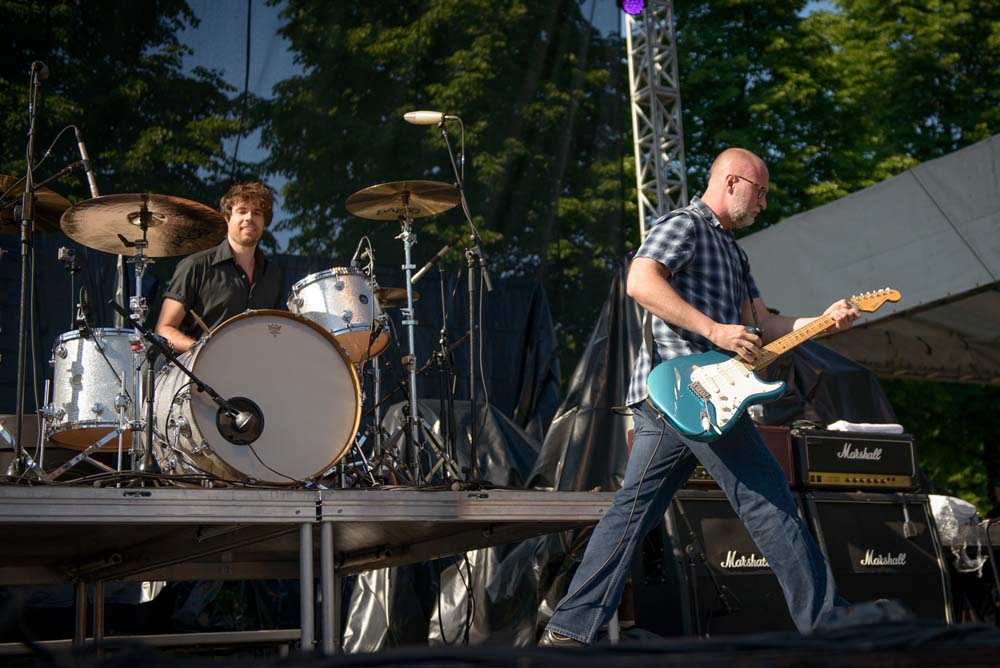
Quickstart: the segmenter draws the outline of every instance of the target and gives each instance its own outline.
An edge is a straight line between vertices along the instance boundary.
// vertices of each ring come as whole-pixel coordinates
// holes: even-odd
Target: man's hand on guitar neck
[[[834,303],[824,311],[822,315],[829,316],[834,320],[834,324],[825,331],[842,331],[851,327],[855,320],[859,318],[861,314],[859,310],[846,299],[841,299]]]

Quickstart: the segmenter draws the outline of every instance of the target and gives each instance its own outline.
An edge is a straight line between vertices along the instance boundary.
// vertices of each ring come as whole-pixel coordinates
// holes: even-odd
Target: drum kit
[[[412,112],[403,119],[418,125],[437,123],[447,147],[456,184],[433,181],[398,181],[364,188],[347,198],[346,210],[363,219],[399,221],[405,256],[405,288],[381,288],[376,281],[371,243],[363,237],[349,267],[334,267],[303,278],[292,287],[287,310],[249,310],[218,325],[180,357],[145,324],[148,311],[142,280],[147,266],[159,258],[189,254],[219,244],[226,235],[226,222],[218,212],[195,201],[149,193],[100,195],[79,129],[69,125],[57,135],[46,156],[66,130],[74,129],[81,158],[40,183],[34,180],[36,121],[41,84],[50,74],[44,63],[34,61],[30,69],[26,174],[21,178],[0,176],[0,232],[20,234],[21,265],[15,438],[0,424],[0,438],[11,444],[15,454],[7,475],[54,481],[85,460],[118,477],[129,470],[134,480],[159,482],[161,474],[202,484],[326,484],[337,471],[342,485],[347,478],[342,460],[353,447],[361,459],[361,471],[353,480],[418,484],[456,480],[463,474],[417,412],[414,300],[413,283],[449,246],[414,276],[411,249],[416,242],[413,221],[460,206],[472,233],[465,252],[469,275],[470,351],[475,351],[478,321],[473,317],[478,273],[491,286],[464,193],[462,176],[445,129],[446,122],[460,119],[435,112]],[[33,290],[33,234],[60,230],[83,246],[118,256],[118,287],[109,305],[120,315],[115,327],[96,327],[87,291],[81,289],[74,329],[56,337],[51,356],[52,378],[45,383],[37,463],[23,445],[26,343]],[[400,385],[409,393],[401,428],[383,441],[378,364],[374,364],[374,454],[370,462],[361,447],[369,432],[359,435],[363,400],[358,371],[389,349],[390,336],[385,309],[400,308],[409,348],[402,361],[410,377]],[[73,204],[44,186],[74,171],[85,171],[92,198]],[[475,354],[471,354],[470,462],[466,482],[477,482]],[[43,468],[44,444],[48,440],[77,453],[51,472]],[[124,306],[125,259],[134,267],[135,289]],[[72,249],[60,249],[60,259],[73,276],[81,268]],[[114,468],[94,457],[111,452],[118,454]],[[400,438],[405,445],[403,457],[393,453]],[[356,261],[364,256],[369,262],[363,270]]]
[[[345,203],[348,211],[362,218],[399,221],[405,256],[405,288],[379,287],[371,244],[363,237],[355,257],[367,258],[367,264],[330,268],[307,276],[292,285],[287,301],[288,310],[250,310],[227,320],[210,331],[189,352],[176,356],[145,324],[148,311],[141,280],[147,266],[158,258],[186,254],[215,246],[225,235],[226,223],[219,213],[198,203],[170,196],[143,193],[100,196],[73,205],[50,191],[42,192],[35,213],[42,232],[58,228],[87,248],[128,256],[134,266],[135,288],[127,309],[111,301],[130,327],[96,327],[84,288],[76,308],[75,328],[55,338],[50,361],[53,377],[45,382],[39,462],[29,465],[39,479],[55,480],[85,460],[107,473],[161,474],[176,483],[295,485],[369,485],[460,481],[463,475],[454,456],[417,413],[414,300],[413,219],[438,214],[460,204],[458,187],[434,181],[400,181],[373,186],[354,193]],[[381,385],[377,358],[391,348],[387,309],[400,308],[409,346],[402,362],[410,377],[400,385],[409,392],[402,426],[392,435],[381,426]],[[361,385],[367,364],[374,379],[372,427],[359,433],[364,399]],[[76,453],[53,471],[43,470],[45,440]],[[59,249],[65,265],[74,274],[79,268],[70,251]],[[376,437],[369,457],[361,446],[371,433]],[[113,467],[95,455],[116,453],[117,465]],[[169,360],[162,366],[155,364],[159,354]]]

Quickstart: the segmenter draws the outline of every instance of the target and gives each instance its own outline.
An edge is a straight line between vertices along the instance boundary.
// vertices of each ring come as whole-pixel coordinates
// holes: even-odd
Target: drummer
[[[220,211],[227,221],[227,237],[217,246],[190,255],[180,262],[166,291],[155,331],[168,340],[176,352],[186,352],[203,335],[231,317],[250,309],[280,309],[282,302],[282,282],[281,271],[277,263],[268,259],[258,245],[273,216],[273,194],[267,186],[259,182],[233,185],[220,200]]]

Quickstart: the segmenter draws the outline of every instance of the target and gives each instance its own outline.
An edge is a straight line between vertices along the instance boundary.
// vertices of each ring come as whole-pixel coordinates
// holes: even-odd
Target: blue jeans
[[[761,439],[749,416],[744,414],[725,437],[709,444],[688,440],[669,427],[653,408],[644,403],[633,406],[635,437],[622,486],[609,509],[593,531],[581,563],[547,627],[558,634],[591,644],[601,626],[609,621],[618,605],[637,545],[662,518],[672,498],[700,461],[724,492],[780,583],[793,620],[800,632],[807,632],[835,606],[845,603],[838,595],[829,565],[800,517],[783,472]]]

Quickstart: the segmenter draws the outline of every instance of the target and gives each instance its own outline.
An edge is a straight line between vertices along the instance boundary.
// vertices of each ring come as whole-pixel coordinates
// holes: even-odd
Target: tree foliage
[[[986,0],[839,0],[816,7],[804,1],[676,0],[678,52],[684,109],[685,139],[691,181],[703,185],[712,158],[725,146],[741,145],[759,152],[769,163],[772,179],[769,212],[760,218],[763,225],[772,224],[793,213],[816,207],[1000,131],[1000,4]]]
[[[284,207],[292,214],[285,226],[297,231],[291,250],[344,260],[365,233],[371,238],[380,262],[395,264],[402,256],[398,223],[361,220],[348,214],[343,203],[352,192],[382,182],[424,178],[451,182],[455,181],[439,129],[415,127],[402,121],[404,111],[433,108],[463,117],[466,154],[466,191],[494,276],[541,276],[563,333],[563,350],[571,364],[605,298],[608,268],[623,255],[626,246],[622,188],[627,100],[621,39],[598,35],[574,0],[491,2],[487,0],[432,0],[428,2],[331,3],[314,0],[291,0],[284,6],[284,31],[306,73],[277,85],[275,99],[258,107],[264,142],[271,152],[266,168],[287,178]],[[441,216],[416,221],[418,263],[442,245],[468,233],[458,208]],[[447,126],[457,152],[460,134],[458,125]],[[457,250],[450,256],[455,269],[460,258]]]
[[[178,32],[197,20],[184,0],[146,0],[141,2],[50,0],[0,0],[0,11],[8,44],[0,66],[0,170],[6,174],[22,175],[25,168],[25,144],[29,65],[38,59],[47,64],[51,76],[43,83],[37,130],[36,159],[40,157],[60,129],[69,124],[78,125],[86,140],[102,194],[150,192],[180,196],[213,205],[220,193],[221,182],[229,167],[222,149],[222,139],[235,134],[239,125],[231,110],[231,90],[218,73],[201,69],[188,76],[182,69],[185,48],[178,40]],[[78,159],[72,133],[66,133],[58,143],[39,176]],[[77,199],[90,196],[83,177],[71,177],[59,191]]]

